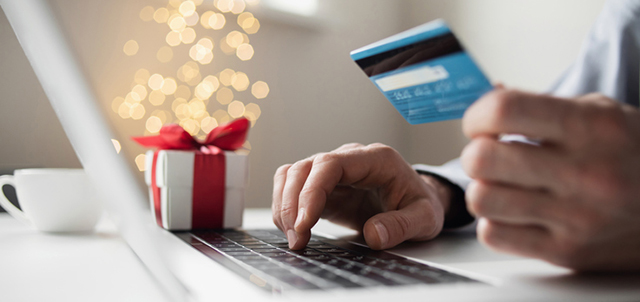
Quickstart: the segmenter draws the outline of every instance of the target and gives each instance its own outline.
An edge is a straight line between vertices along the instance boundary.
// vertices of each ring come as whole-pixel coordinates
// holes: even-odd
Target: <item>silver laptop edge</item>
[[[25,53],[80,161],[95,186],[111,217],[116,223],[119,231],[128,244],[155,278],[168,299],[175,301],[187,300],[188,296],[186,289],[170,272],[158,246],[156,237],[160,235],[145,207],[146,196],[137,185],[136,181],[124,159],[116,153],[110,139],[114,137],[81,68],[75,57],[51,8],[46,0],[0,0],[0,4],[6,15]]]

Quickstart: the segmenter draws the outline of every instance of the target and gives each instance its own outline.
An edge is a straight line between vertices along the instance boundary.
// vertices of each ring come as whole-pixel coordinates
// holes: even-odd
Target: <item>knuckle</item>
[[[483,184],[477,182],[473,182],[467,189],[466,194],[467,205],[469,210],[473,213],[477,215],[482,216],[487,213],[487,201],[489,194],[487,186]]]
[[[308,170],[310,165],[310,162],[303,160],[304,161],[299,161],[290,166],[287,170],[287,178],[291,177],[295,177],[296,175],[301,173],[304,171]]]
[[[626,122],[625,113],[622,107],[616,104],[610,104],[605,106],[605,110],[600,110],[600,114],[596,115],[594,122],[592,124],[598,131],[601,137],[608,139],[613,143],[625,143],[625,138],[630,137],[629,128]]]
[[[370,149],[376,152],[376,153],[387,154],[395,154],[397,151],[391,147],[387,145],[380,143],[373,143],[366,146]]]
[[[337,150],[344,149],[355,149],[364,147],[365,146],[359,143],[346,143],[348,144],[344,144],[337,149]]]
[[[301,191],[299,195],[299,200],[301,201],[305,201],[310,199],[314,193],[313,189],[307,186],[304,186]]]
[[[486,170],[492,167],[492,156],[495,152],[495,146],[489,139],[480,137],[475,139],[466,146],[462,153],[461,159],[463,167],[467,173],[472,178],[480,178],[485,174]]]
[[[387,145],[379,143],[374,143],[367,146],[367,148],[375,157],[388,164],[394,164],[400,161],[404,162],[404,160],[397,150]]]
[[[286,164],[277,168],[276,172],[274,175],[274,179],[276,179],[283,176],[287,174],[287,172],[292,165],[293,164]]]
[[[321,153],[316,156],[315,157],[313,160],[313,165],[324,164],[332,162],[336,160],[337,160],[337,154],[331,152],[329,153]]]
[[[496,91],[492,98],[492,121],[500,122],[512,115],[517,108],[517,92],[513,90],[499,90],[501,91]]]
[[[287,219],[291,220],[290,219],[295,216],[297,209],[296,207],[289,203],[283,203],[280,209],[280,215],[283,219],[283,221]]]
[[[495,249],[499,246],[500,242],[499,238],[496,231],[494,224],[488,223],[479,224],[477,230],[478,240],[486,245]]]

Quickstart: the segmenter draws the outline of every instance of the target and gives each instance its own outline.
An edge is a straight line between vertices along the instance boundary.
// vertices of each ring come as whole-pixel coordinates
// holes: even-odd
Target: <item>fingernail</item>
[[[294,225],[294,228],[297,229],[300,224],[301,224],[305,217],[305,210],[306,209],[302,208],[298,211],[298,215]]]
[[[298,239],[296,234],[294,230],[288,230],[287,233],[287,237],[289,244],[289,248],[293,248],[295,245]]]
[[[387,244],[389,237],[387,230],[380,222],[374,222],[374,226],[379,237],[381,247],[382,246],[383,248]]]

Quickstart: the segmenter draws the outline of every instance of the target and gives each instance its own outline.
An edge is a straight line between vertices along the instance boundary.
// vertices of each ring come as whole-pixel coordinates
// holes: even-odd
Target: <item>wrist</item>
[[[437,189],[439,199],[444,211],[444,228],[447,229],[462,227],[474,221],[475,219],[468,211],[466,207],[465,194],[461,187],[453,183],[447,179],[435,174],[426,171],[416,170],[423,180]]]
[[[445,219],[449,215],[451,207],[451,196],[452,192],[450,187],[442,183],[442,182],[432,175],[424,174],[420,174],[421,179],[428,185],[436,190],[436,194],[438,201],[442,206],[443,211]]]

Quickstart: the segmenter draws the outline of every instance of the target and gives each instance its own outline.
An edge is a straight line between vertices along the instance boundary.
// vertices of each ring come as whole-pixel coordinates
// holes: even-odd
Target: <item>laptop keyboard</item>
[[[279,230],[217,230],[215,231],[196,231],[188,233],[175,233],[181,238],[203,253],[245,277],[257,285],[276,291],[288,288],[294,288],[300,290],[316,290],[340,288],[357,288],[383,286],[393,286],[466,282],[478,282],[478,281],[383,251],[377,251],[342,240],[333,240],[313,235],[305,250],[289,250],[286,237]]]

